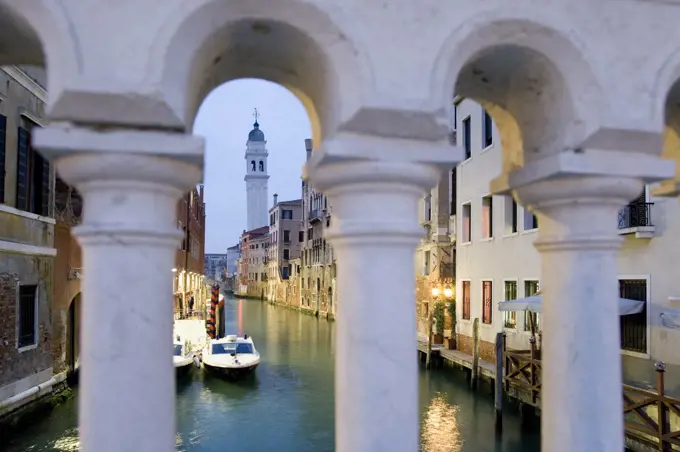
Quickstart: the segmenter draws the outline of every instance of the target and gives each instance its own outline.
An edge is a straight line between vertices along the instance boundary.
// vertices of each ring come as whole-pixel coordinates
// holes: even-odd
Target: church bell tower
[[[259,114],[256,108],[254,113],[255,121],[252,129],[249,133],[245,151],[246,173],[244,179],[246,183],[247,201],[247,231],[268,225],[268,166],[267,162],[268,152],[266,148],[266,144],[265,135],[259,127],[258,119]]]

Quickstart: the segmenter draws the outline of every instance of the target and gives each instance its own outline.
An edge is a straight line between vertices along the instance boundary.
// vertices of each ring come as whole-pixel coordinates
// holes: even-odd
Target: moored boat
[[[260,356],[254,345],[252,338],[247,335],[240,337],[233,335],[229,335],[224,338],[210,340],[202,355],[202,362],[205,369],[211,373],[226,379],[235,380],[242,378],[252,373],[256,369],[260,362]]]
[[[173,343],[173,362],[177,378],[178,377],[182,377],[187,375],[192,367],[196,362],[197,359],[188,341],[181,342],[178,336]]]

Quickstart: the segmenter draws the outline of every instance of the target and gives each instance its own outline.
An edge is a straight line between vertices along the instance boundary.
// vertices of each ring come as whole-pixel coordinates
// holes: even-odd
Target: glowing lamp
[[[452,298],[453,296],[453,290],[450,288],[448,287],[444,289],[444,296],[447,298]]]
[[[433,287],[431,291],[433,297],[438,297],[440,294],[440,289],[436,287]]]

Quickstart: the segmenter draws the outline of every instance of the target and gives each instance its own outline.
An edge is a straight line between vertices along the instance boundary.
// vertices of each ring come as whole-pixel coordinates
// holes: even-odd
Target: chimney
[[[309,160],[311,156],[311,153],[313,148],[312,139],[305,139],[306,156],[306,160]]]
[[[274,206],[275,208],[278,203],[278,194],[275,193],[273,196],[273,208]]]

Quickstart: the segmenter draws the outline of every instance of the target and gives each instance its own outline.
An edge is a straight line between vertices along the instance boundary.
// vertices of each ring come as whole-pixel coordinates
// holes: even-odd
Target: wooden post
[[[496,336],[495,351],[496,363],[495,386],[495,397],[494,401],[495,413],[495,427],[497,432],[502,431],[502,414],[503,388],[503,355],[505,338],[504,333],[500,332]]]
[[[428,309],[428,339],[427,343],[426,362],[426,369],[430,369],[431,363],[432,348],[433,336],[433,316],[432,309]]]
[[[535,386],[538,380],[536,375],[537,369],[535,364],[536,356],[536,338],[532,335],[529,340],[530,344],[530,360],[531,358],[530,369],[531,387],[531,391],[532,403],[535,407],[537,400],[538,394],[535,390]]]
[[[479,318],[475,318],[473,324],[473,356],[472,361],[471,384],[471,388],[475,390],[477,386],[478,372],[479,348]]]
[[[672,445],[663,439],[664,435],[670,432],[670,425],[669,418],[665,403],[662,402],[665,395],[665,386],[664,382],[665,366],[663,362],[660,361],[655,364],[655,369],[657,373],[657,385],[658,399],[657,403],[658,415],[658,419],[657,423],[658,427],[659,451],[664,452],[670,452],[672,449]]]

